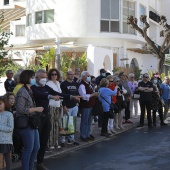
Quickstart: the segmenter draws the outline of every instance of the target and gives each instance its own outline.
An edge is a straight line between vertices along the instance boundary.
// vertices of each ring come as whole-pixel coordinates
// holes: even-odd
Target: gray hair
[[[39,77],[41,73],[47,73],[46,70],[42,69],[40,69],[36,72],[35,77]]]
[[[109,79],[113,79],[113,76],[111,75],[109,75],[106,77],[109,81]]]
[[[81,74],[81,78],[82,78],[88,73],[90,72],[87,71],[83,71]]]
[[[130,78],[136,76],[132,73],[130,73],[128,77]]]

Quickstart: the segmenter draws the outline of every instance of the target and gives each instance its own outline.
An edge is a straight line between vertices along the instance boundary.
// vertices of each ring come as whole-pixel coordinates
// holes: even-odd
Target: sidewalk
[[[45,159],[58,155],[73,151],[77,150],[81,148],[88,147],[86,146],[92,145],[106,139],[106,137],[100,136],[100,128],[98,128],[98,124],[96,123],[92,123],[91,128],[92,133],[91,134],[95,136],[95,140],[94,141],[86,142],[82,142],[80,139],[80,134],[79,130],[80,125],[80,119],[82,119],[78,117],[77,120],[77,130],[78,130],[75,134],[75,140],[81,144],[77,146],[72,145],[68,145],[66,142],[66,146],[61,148],[47,150],[45,155]],[[118,132],[110,137],[113,138],[116,134],[122,133],[132,128],[137,127],[137,126],[139,123],[139,115],[137,119],[132,118],[131,121],[134,123],[128,124],[123,124],[123,128],[124,126],[125,130],[115,130]],[[21,165],[21,161],[16,161],[18,162],[13,162],[13,170],[20,170]]]

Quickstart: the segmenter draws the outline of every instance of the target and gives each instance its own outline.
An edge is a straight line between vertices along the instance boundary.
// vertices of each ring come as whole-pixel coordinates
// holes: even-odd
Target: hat
[[[113,80],[114,82],[119,81],[120,81],[120,78],[117,76],[115,76]]]

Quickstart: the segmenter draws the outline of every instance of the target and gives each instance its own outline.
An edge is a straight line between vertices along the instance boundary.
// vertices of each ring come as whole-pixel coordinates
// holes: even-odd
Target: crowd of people
[[[142,75],[142,80],[139,82],[135,80],[135,74],[131,73],[127,75],[123,72],[117,72],[113,75],[107,72],[103,69],[100,70],[100,75],[96,78],[87,71],[82,71],[82,73],[78,67],[75,71],[68,71],[65,80],[61,79],[61,75],[59,70],[53,68],[47,72],[43,69],[38,70],[36,73],[31,70],[26,70],[20,69],[14,76],[12,70],[7,70],[6,73],[7,79],[4,83],[6,94],[0,97],[0,153],[3,153],[5,158],[7,170],[11,170],[12,164],[10,153],[12,152],[14,158],[20,158],[22,162],[22,170],[30,170],[34,169],[34,162],[37,158],[37,162],[36,166],[37,170],[47,170],[43,163],[46,149],[52,149],[61,147],[65,147],[66,144],[79,145],[74,136],[74,134],[67,136],[59,135],[60,127],[60,120],[64,114],[76,117],[81,114],[80,133],[80,137],[81,141],[86,142],[95,140],[95,136],[91,133],[91,124],[93,119],[98,123],[98,127],[101,128],[101,136],[109,137],[114,134],[119,130],[124,130],[123,124],[128,124],[132,123],[131,118],[138,118],[138,103],[140,106],[140,118],[139,127],[143,127],[145,115],[147,112],[148,128],[153,128],[156,124],[156,113],[158,113],[160,118],[160,125],[163,126],[168,125],[163,121],[167,118],[170,102],[170,80],[167,75],[162,82],[158,73],[154,73],[150,80],[149,75],[146,73]],[[30,121],[25,128],[18,128],[19,117],[20,118],[30,117],[38,113],[40,124],[34,129]]]

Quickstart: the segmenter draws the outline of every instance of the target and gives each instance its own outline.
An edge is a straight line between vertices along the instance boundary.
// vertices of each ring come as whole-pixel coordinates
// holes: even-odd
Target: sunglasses
[[[121,82],[119,80],[115,82]]]
[[[14,74],[12,73],[7,73],[10,74]]]
[[[57,74],[51,74],[51,76],[57,76]]]
[[[130,77],[133,78],[135,77]]]
[[[150,78],[148,77],[143,77],[146,78]]]
[[[114,81],[110,81],[108,82],[112,82]]]

